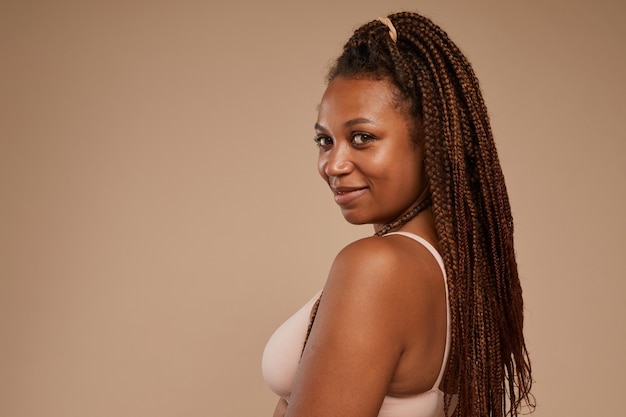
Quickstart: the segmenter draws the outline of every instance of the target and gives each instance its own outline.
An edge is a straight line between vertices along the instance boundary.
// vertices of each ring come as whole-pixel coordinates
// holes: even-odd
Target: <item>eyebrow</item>
[[[350,127],[355,125],[364,124],[376,124],[375,122],[369,119],[365,118],[354,118],[356,119],[351,119],[344,123],[344,127]],[[325,130],[327,129],[323,126],[315,122],[315,126],[314,126],[316,130]]]

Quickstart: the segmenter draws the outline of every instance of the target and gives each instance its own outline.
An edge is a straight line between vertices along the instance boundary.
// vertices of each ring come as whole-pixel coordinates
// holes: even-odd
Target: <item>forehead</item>
[[[320,107],[327,105],[347,105],[351,104],[356,105],[377,104],[389,106],[393,104],[398,91],[395,86],[385,79],[378,80],[363,78],[350,78],[338,77],[329,83],[322,97]]]
[[[406,117],[400,109],[397,102],[398,92],[397,88],[387,80],[359,79],[338,77],[329,83],[319,106],[318,120],[341,118],[365,117],[369,118]]]

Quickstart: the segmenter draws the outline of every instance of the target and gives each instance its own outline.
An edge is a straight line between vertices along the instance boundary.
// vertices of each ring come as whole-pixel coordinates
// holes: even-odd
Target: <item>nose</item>
[[[351,148],[343,144],[336,144],[333,148],[320,155],[320,168],[327,177],[336,177],[350,173],[354,167],[352,156]]]

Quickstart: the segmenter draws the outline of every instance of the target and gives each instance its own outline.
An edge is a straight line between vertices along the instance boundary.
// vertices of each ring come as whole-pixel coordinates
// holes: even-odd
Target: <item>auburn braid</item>
[[[458,404],[455,409],[455,416],[517,416],[524,405],[534,408],[534,400],[530,392],[532,383],[530,362],[523,335],[523,302],[513,244],[513,221],[507,192],[495,145],[488,115],[478,81],[468,60],[442,29],[427,18],[415,13],[403,12],[388,16],[397,31],[396,42],[389,35],[389,28],[378,20],[367,23],[356,30],[327,76],[330,83],[335,77],[388,79],[399,89],[398,106],[407,110],[420,126],[416,141],[423,142],[425,171],[428,178],[436,227],[448,278],[452,330],[450,358],[446,370],[443,389],[449,394],[458,394]],[[316,315],[313,311],[309,331]],[[451,404],[447,395],[446,408]]]

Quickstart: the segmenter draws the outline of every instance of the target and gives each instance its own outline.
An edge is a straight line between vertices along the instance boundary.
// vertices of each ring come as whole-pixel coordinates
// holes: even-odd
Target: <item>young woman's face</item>
[[[422,147],[412,141],[414,126],[401,106],[393,99],[397,88],[386,80],[354,79],[338,77],[329,84],[322,98],[316,125],[316,141],[319,148],[318,169],[321,176],[329,185],[345,219],[352,224],[383,224],[393,220],[414,205],[426,183],[424,177]]]

